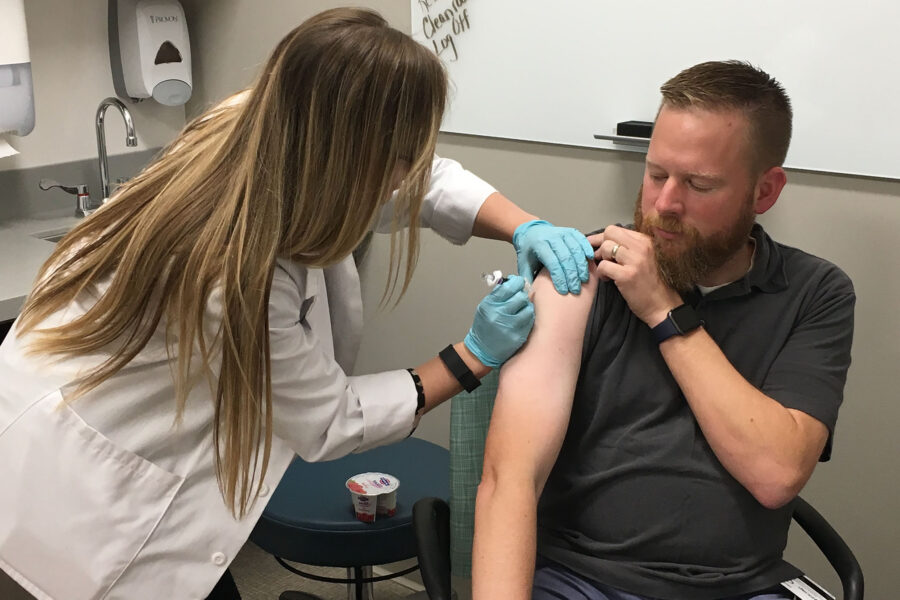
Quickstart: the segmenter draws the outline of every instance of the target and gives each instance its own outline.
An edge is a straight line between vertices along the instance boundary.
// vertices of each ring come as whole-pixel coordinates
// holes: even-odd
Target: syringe
[[[486,273],[482,273],[481,277],[486,284],[491,287],[499,286],[508,281],[508,277],[504,276],[501,270],[496,270]],[[526,293],[530,294],[531,290],[531,283],[526,280],[524,287]]]

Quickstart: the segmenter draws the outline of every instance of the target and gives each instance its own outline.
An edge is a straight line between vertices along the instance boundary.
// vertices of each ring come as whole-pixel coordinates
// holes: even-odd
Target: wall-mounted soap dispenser
[[[177,0],[109,0],[109,35],[110,57],[114,84],[117,95],[137,101],[150,97],[164,105],[173,106],[183,105],[190,98],[192,90],[191,59],[188,31],[183,8]]]
[[[35,124],[33,91],[30,59],[23,0],[0,0],[0,132],[10,131],[22,136],[29,134],[33,129]]]

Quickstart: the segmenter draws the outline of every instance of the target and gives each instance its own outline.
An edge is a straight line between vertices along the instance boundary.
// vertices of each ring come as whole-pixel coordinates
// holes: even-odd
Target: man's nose
[[[679,182],[673,177],[669,177],[666,181],[659,193],[656,199],[654,206],[659,215],[672,214],[681,214],[683,210],[683,189]]]

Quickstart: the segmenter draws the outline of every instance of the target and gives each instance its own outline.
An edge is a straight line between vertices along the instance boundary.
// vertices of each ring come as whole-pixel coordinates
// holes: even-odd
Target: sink
[[[33,237],[49,242],[56,243],[62,239],[70,230],[67,228],[64,229],[58,229],[32,234],[32,238]]]

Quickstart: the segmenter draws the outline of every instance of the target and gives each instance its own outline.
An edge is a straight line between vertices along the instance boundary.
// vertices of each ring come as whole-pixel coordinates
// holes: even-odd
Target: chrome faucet
[[[108,97],[101,102],[96,113],[96,131],[102,192],[101,203],[105,202],[109,196],[109,177],[104,125],[105,114],[108,106],[115,106],[121,114],[124,120],[126,128],[126,146],[133,147],[138,145],[132,118],[127,108],[118,98]],[[64,185],[50,179],[42,179],[39,183],[39,187],[43,190],[59,188],[68,193],[76,196],[76,205],[75,216],[80,218],[90,215],[99,205],[93,204],[86,184]],[[120,178],[118,182],[124,182]]]
[[[131,147],[137,146],[137,140],[131,115],[124,103],[115,97],[107,97],[100,104],[97,110],[95,121],[101,183],[101,202],[106,202],[110,192],[104,122],[106,110],[111,106],[117,108],[124,120],[126,128],[126,146]]]
[[[40,180],[39,185],[40,189],[45,190],[49,190],[55,188],[59,188],[68,193],[76,196],[76,207],[74,215],[78,218],[82,218],[91,214],[95,209],[92,207],[87,184],[79,184],[70,186],[62,184],[54,180],[45,178]]]

